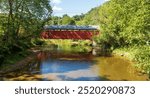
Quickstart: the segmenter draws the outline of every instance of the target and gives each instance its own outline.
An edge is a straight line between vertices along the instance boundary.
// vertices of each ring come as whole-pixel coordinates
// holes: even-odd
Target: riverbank
[[[123,56],[133,62],[135,62],[134,65],[135,66],[143,73],[150,74],[150,52],[149,54],[150,50],[150,47],[148,46],[132,46],[134,47],[130,47],[118,48],[116,49],[112,52],[113,54]]]
[[[123,57],[117,56],[94,56],[90,53],[74,53],[69,51],[67,53],[62,50],[56,51],[58,50],[53,51],[47,48],[43,50],[44,47],[36,47],[32,49],[30,49],[34,51],[35,55],[34,56],[31,52],[30,55],[24,59],[13,65],[14,67],[10,69],[9,68],[9,72],[1,74],[0,75],[0,80],[9,81],[9,80],[14,81],[31,81],[50,80],[48,81],[57,80],[66,80],[72,80],[76,81],[81,80],[96,80],[101,81],[105,80],[106,81],[110,80],[115,81],[144,81],[149,80],[147,75],[146,74],[142,74],[137,71],[135,67],[132,66],[132,62],[131,62]]]
[[[10,55],[7,59],[5,63],[1,67],[0,73],[4,73],[2,74],[9,72],[25,67],[26,64],[27,66],[27,64],[32,62],[33,60],[34,62],[35,56],[36,56],[38,52],[43,51],[59,51],[59,48],[57,47],[53,47],[52,43],[51,45],[47,46],[35,47],[27,50],[23,52],[20,52],[14,55]],[[148,74],[149,70],[147,68],[149,67],[150,61],[148,60],[149,58],[149,48],[147,49],[148,48],[135,47],[130,47],[126,48],[121,48],[115,49],[112,53],[112,55],[119,56],[121,57],[119,58],[125,58],[128,62],[128,60],[135,63],[131,64],[132,65],[136,66],[136,67],[140,73],[141,74]],[[80,45],[77,45],[78,48],[72,47],[71,49],[72,44],[71,43],[68,49],[64,48],[64,54],[65,52],[66,51],[74,53],[75,51],[81,53],[85,52],[89,52],[90,51],[85,51],[85,47],[83,48],[82,49]],[[140,51],[143,50],[143,48],[145,49],[143,52]],[[147,55],[143,54],[143,53],[147,53]],[[141,58],[141,62],[137,60],[140,60]],[[53,45],[55,46],[58,44]],[[62,47],[64,46],[62,45],[61,45]],[[145,59],[146,61],[146,62],[144,61]],[[142,65],[145,64],[145,66]],[[91,49],[86,49],[89,50]],[[66,45],[67,47],[67,44]],[[79,49],[81,50],[78,50]]]
[[[33,48],[20,52],[18,52],[18,53],[7,56],[5,61],[1,67],[0,65],[0,74],[2,74],[14,71],[24,67],[26,65],[32,61],[33,61],[33,60],[36,55],[40,50],[35,48]]]

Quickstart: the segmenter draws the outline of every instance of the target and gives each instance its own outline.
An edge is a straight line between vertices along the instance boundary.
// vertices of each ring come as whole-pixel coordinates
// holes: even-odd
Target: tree
[[[26,47],[30,44],[30,40],[34,37],[38,36],[43,28],[43,27],[48,20],[50,20],[51,16],[52,10],[50,3],[50,0],[0,0],[0,40],[0,60],[4,59],[5,56],[11,53],[14,53],[19,51]]]
[[[16,42],[16,38],[17,39],[21,36],[23,36],[27,38],[29,38],[29,36],[31,36],[39,32],[45,23],[46,22],[50,19],[52,11],[49,0],[15,0],[1,0],[0,6],[2,10],[3,13],[7,13],[7,22],[6,29],[2,31],[4,31],[4,37],[5,41],[6,41],[11,44],[11,43]]]
[[[93,8],[87,13],[82,16],[81,14],[80,18],[81,17],[80,21],[77,21],[77,24],[80,25],[99,25],[99,19],[100,21],[99,15],[99,11],[100,7],[96,7],[94,8]],[[75,16],[75,18],[76,18],[76,17]]]
[[[77,15],[73,16],[73,19],[76,21],[80,21],[84,18],[84,14],[82,13],[81,15]]]
[[[149,28],[150,16],[149,8],[150,6],[147,0],[112,0],[106,3],[100,8],[99,12],[100,24],[102,33],[103,32],[99,39],[100,39],[101,42],[106,42],[110,44],[111,44],[111,46],[115,48],[116,47],[126,46],[133,45],[143,45],[147,43],[145,42],[148,42],[150,38]]]
[[[75,25],[75,21],[70,17],[66,14],[64,16],[63,14],[62,21],[62,25]]]
[[[48,25],[61,25],[62,23],[62,18],[58,16],[52,16],[50,20],[45,24]]]

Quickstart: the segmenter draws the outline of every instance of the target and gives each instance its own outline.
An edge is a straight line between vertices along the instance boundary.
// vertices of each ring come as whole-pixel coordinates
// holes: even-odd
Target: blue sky
[[[53,8],[53,16],[61,16],[65,14],[68,14],[69,16],[78,15],[76,14],[80,15],[81,13],[85,13],[89,11],[90,9],[100,5],[109,0],[51,0],[51,4]]]

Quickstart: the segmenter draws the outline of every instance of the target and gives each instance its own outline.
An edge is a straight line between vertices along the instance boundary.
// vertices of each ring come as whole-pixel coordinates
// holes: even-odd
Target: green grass
[[[91,46],[89,45],[91,45],[91,41],[89,40],[66,40],[62,39],[64,40],[58,39],[50,39],[46,40],[47,39],[41,41],[45,41],[44,42],[43,46],[48,46],[53,48],[54,47],[58,49],[60,49],[64,51],[67,51],[70,52],[68,51],[73,52],[89,52],[91,50]]]

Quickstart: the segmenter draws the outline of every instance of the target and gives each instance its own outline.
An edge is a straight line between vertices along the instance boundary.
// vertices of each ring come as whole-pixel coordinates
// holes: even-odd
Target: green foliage
[[[82,22],[83,18],[84,20],[85,14],[77,15],[76,15],[72,17],[71,17],[66,14],[65,13],[62,17],[56,16],[52,16],[52,18],[45,24],[47,25],[83,25]],[[82,24],[80,24],[80,23],[81,23]]]
[[[68,51],[71,52],[90,52],[92,50],[90,44],[91,46],[91,41],[89,40],[75,40],[77,41],[66,39],[67,40],[58,39],[60,40],[56,39],[53,39],[49,40],[43,40],[45,44],[43,45],[48,46],[53,49],[58,50],[62,50],[68,52]]]
[[[33,1],[27,0],[17,0],[11,1],[13,0],[4,1],[2,0],[0,4],[1,5],[1,9],[3,13],[8,12],[6,15],[7,19],[6,20],[6,25],[3,24],[4,30],[3,28],[5,38],[8,43],[12,43],[16,41],[13,41],[17,39],[21,36],[28,37],[34,36],[32,35],[37,35],[42,28],[45,22],[50,18],[52,10],[50,5],[49,4],[49,0],[43,0],[45,1],[37,0],[31,0]]]
[[[77,21],[81,21],[84,17],[86,15],[82,14],[81,15],[77,15],[73,16],[73,18],[77,23]]]
[[[130,58],[132,60],[136,61],[138,63],[136,65],[147,73],[150,73],[150,60],[149,62],[150,56],[150,12],[149,7],[150,9],[150,5],[148,1],[149,0],[111,0],[103,4],[99,9],[99,17],[100,21],[99,21],[101,32],[100,36],[97,37],[96,40],[100,45],[101,47],[105,47],[105,49],[111,49],[118,52],[118,50],[122,49],[122,47],[124,52],[131,54],[127,57]]]
[[[145,45],[150,39],[150,30],[149,32],[150,24],[150,9],[149,11],[150,5],[147,0],[123,0],[125,1],[119,0],[111,0],[111,1],[106,3],[100,8],[99,13],[101,32],[103,32],[101,38],[98,39],[102,42],[103,42],[105,38],[105,41],[111,43],[112,46],[115,47],[134,45]]]
[[[31,44],[34,46],[41,46],[45,44],[45,41],[41,39],[37,38],[35,40],[35,38],[31,40]]]
[[[99,25],[99,20],[100,22],[99,15],[99,8],[101,7],[97,7],[92,9],[89,11],[89,12],[82,16],[80,17],[82,17],[80,21],[76,21],[78,22],[75,24],[82,25]]]
[[[50,4],[50,0],[0,0],[0,12],[1,10],[0,17],[0,60],[2,60],[10,54],[14,54],[17,52],[23,51],[31,46],[31,39],[34,38],[38,37],[45,24],[51,17],[52,9]]]
[[[76,25],[76,20],[77,22],[80,18],[81,17],[77,15],[72,17],[71,17],[66,14],[65,14],[61,17],[56,16],[52,16],[52,18],[45,24],[48,25]]]
[[[150,74],[150,59],[149,61],[150,57],[150,47],[144,46],[140,46],[142,47],[139,47],[136,49],[137,50],[135,54],[134,60],[138,62],[137,66],[138,64],[138,67],[142,68],[143,71]],[[134,51],[135,51],[135,50],[134,50]]]
[[[75,21],[70,17],[66,14],[67,15],[63,15],[62,20],[62,25],[75,25]]]

